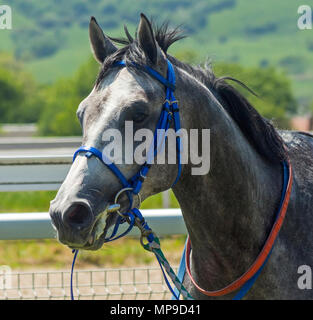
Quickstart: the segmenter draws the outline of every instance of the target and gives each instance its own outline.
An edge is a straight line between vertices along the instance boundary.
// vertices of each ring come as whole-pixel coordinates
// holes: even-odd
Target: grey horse
[[[288,158],[292,166],[294,180],[288,210],[270,258],[256,282],[245,298],[250,299],[313,299],[313,290],[299,288],[298,283],[299,278],[298,267],[302,265],[313,267],[313,156],[313,140],[311,135],[300,132],[278,131],[252,107],[246,99],[224,78],[217,78],[209,67],[195,67],[179,61],[167,53],[169,46],[182,37],[177,29],[171,30],[166,24],[155,28],[142,13],[135,39],[125,28],[127,39],[114,39],[105,35],[94,18],[90,20],[89,33],[92,50],[101,68],[93,90],[80,104],[77,113],[83,132],[83,145],[92,146],[100,150],[104,148],[102,136],[105,130],[114,128],[124,133],[126,119],[134,122],[135,129],[148,128],[154,132],[165,96],[164,86],[149,75],[132,66],[131,62],[152,67],[166,78],[167,58],[173,64],[176,76],[176,87],[175,96],[179,102],[181,125],[185,130],[210,128],[210,172],[204,175],[191,175],[191,163],[182,164],[181,178],[173,188],[182,210],[183,216],[192,243],[191,271],[194,278],[201,287],[207,290],[221,289],[242,275],[252,264],[262,249],[272,227],[281,197],[283,180],[282,161]],[[117,192],[122,188],[115,175],[96,157],[85,157],[82,152],[77,157],[50,207],[50,214],[60,242],[72,248],[95,250],[101,248],[108,231],[117,220],[117,213],[106,213],[104,224],[100,224],[100,219]],[[171,188],[177,174],[177,164],[153,164],[140,192],[143,199]],[[139,169],[141,165],[122,163],[117,166],[127,178],[131,178]],[[192,296],[198,299],[210,298],[197,291],[186,274],[184,283]],[[112,65],[119,60],[127,61],[127,68],[117,68]],[[103,228],[101,237],[96,239],[93,234],[99,227]],[[232,299],[235,292],[219,298]],[[118,49],[117,43],[124,45]],[[127,205],[124,198],[122,206]]]

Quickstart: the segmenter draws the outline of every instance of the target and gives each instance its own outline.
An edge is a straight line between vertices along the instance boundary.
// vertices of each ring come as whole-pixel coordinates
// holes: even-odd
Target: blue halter
[[[148,153],[147,159],[138,172],[131,179],[127,179],[114,163],[109,159],[100,151],[94,147],[82,146],[75,151],[73,158],[73,163],[79,153],[84,152],[86,157],[89,158],[93,156],[97,157],[100,161],[110,169],[120,182],[123,188],[120,192],[124,190],[126,191],[130,204],[128,211],[132,211],[133,195],[138,195],[151,166],[151,161],[158,152],[165,144],[166,136],[161,140],[162,136],[158,135],[160,131],[167,132],[173,120],[175,133],[180,130],[179,107],[174,95],[175,87],[175,73],[172,64],[167,60],[168,69],[167,72],[167,78],[165,78],[155,70],[147,66],[141,66],[135,63],[131,63],[135,67],[146,72],[165,86],[166,92],[166,96],[158,123],[154,135],[154,141]],[[105,242],[112,241],[125,235],[131,230],[134,225],[132,218],[133,214],[128,212],[123,213],[124,217],[119,216],[112,233],[109,237],[105,239]],[[178,135],[176,137],[176,141],[178,168],[177,176],[172,186],[176,184],[180,177],[181,173],[181,141]],[[126,217],[130,223],[130,224],[128,229],[122,234],[116,237],[119,225],[125,222]],[[115,67],[127,67],[126,61],[119,61],[114,64]]]
[[[163,106],[160,117],[158,121],[154,135],[154,142],[149,149],[146,162],[142,165],[140,169],[131,179],[127,179],[114,163],[109,159],[100,151],[94,147],[88,146],[82,146],[76,150],[73,156],[73,163],[79,153],[84,152],[87,158],[94,156],[98,158],[103,164],[107,166],[118,179],[122,185],[122,189],[116,194],[115,202],[121,193],[126,192],[130,205],[127,211],[121,214],[120,212],[112,232],[110,236],[104,239],[104,242],[112,241],[122,237],[129,233],[139,220],[143,230],[151,230],[145,221],[138,209],[132,207],[133,199],[133,195],[137,195],[140,199],[140,191],[148,173],[153,159],[157,154],[160,149],[164,147],[167,136],[160,136],[160,130],[166,133],[173,121],[175,133],[181,129],[179,114],[179,107],[174,95],[175,87],[175,73],[172,64],[167,60],[168,69],[167,70],[167,78],[165,78],[155,70],[147,66],[141,66],[135,63],[132,63],[133,66],[147,73],[165,86],[166,97]],[[181,173],[181,138],[176,134],[176,141],[178,168],[177,176],[172,186],[176,184],[180,177]],[[73,249],[74,257],[71,272],[71,297],[74,301],[73,286],[73,271],[78,251]],[[126,220],[129,224],[127,230],[117,236],[118,229]],[[166,277],[161,262],[157,257],[167,285],[173,294],[175,294]],[[127,67],[126,61],[119,61],[114,64],[115,67]],[[146,239],[151,243],[154,239],[153,234],[149,234]]]

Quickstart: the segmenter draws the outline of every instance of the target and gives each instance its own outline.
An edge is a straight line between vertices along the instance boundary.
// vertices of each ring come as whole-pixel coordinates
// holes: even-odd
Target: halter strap
[[[115,164],[101,152],[97,149],[93,147],[81,146],[75,152],[73,156],[73,163],[80,152],[86,152],[85,157],[89,158],[93,155],[97,157],[98,159],[110,169],[120,181],[124,188],[125,187],[131,186],[130,185],[128,181]]]
[[[167,79],[165,78],[158,72],[152,68],[148,66],[143,66],[138,64],[134,62],[131,62],[131,66],[132,65],[140,70],[142,70],[147,73],[160,82],[166,87],[172,89],[170,90],[175,91],[176,87],[175,86],[175,75],[173,67],[171,63],[167,60],[168,68],[171,71],[167,73],[168,77]],[[113,66],[118,66],[127,67],[127,66],[126,62],[122,60],[123,61],[118,61],[113,64]]]

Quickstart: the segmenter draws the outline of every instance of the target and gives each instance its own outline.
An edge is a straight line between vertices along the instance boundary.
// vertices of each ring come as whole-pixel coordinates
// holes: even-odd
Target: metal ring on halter
[[[116,194],[114,201],[114,204],[118,204],[118,199],[122,193],[129,191],[133,191],[133,188],[131,187],[127,187],[122,189]],[[142,202],[140,193],[139,193],[137,194],[136,194],[138,198],[139,203],[138,204],[136,207],[139,208],[141,204],[141,202]],[[120,211],[121,210],[116,210],[117,213],[124,218],[125,218],[125,214],[124,216]]]
[[[151,230],[148,230],[148,232],[144,233],[140,229],[141,233],[140,240],[141,245],[149,251],[153,252],[153,249],[160,249],[160,245],[155,241],[152,241],[152,242],[148,240],[148,243],[144,243],[144,238],[148,239],[148,237],[151,233],[155,239],[156,238],[157,238],[156,234]]]

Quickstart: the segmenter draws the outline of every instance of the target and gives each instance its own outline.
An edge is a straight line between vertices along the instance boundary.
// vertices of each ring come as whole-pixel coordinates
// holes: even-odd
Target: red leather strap
[[[289,178],[284,200],[279,213],[278,217],[275,222],[273,226],[269,236],[262,250],[255,261],[251,266],[244,274],[229,285],[221,289],[214,291],[209,291],[205,290],[198,285],[193,278],[191,274],[190,267],[190,259],[191,247],[190,238],[188,237],[186,249],[186,269],[189,276],[191,280],[194,285],[199,291],[205,295],[210,296],[222,296],[230,293],[238,289],[256,273],[263,264],[271,250],[284,220],[288,206],[292,187],[293,176],[292,175],[292,168],[289,162]]]

